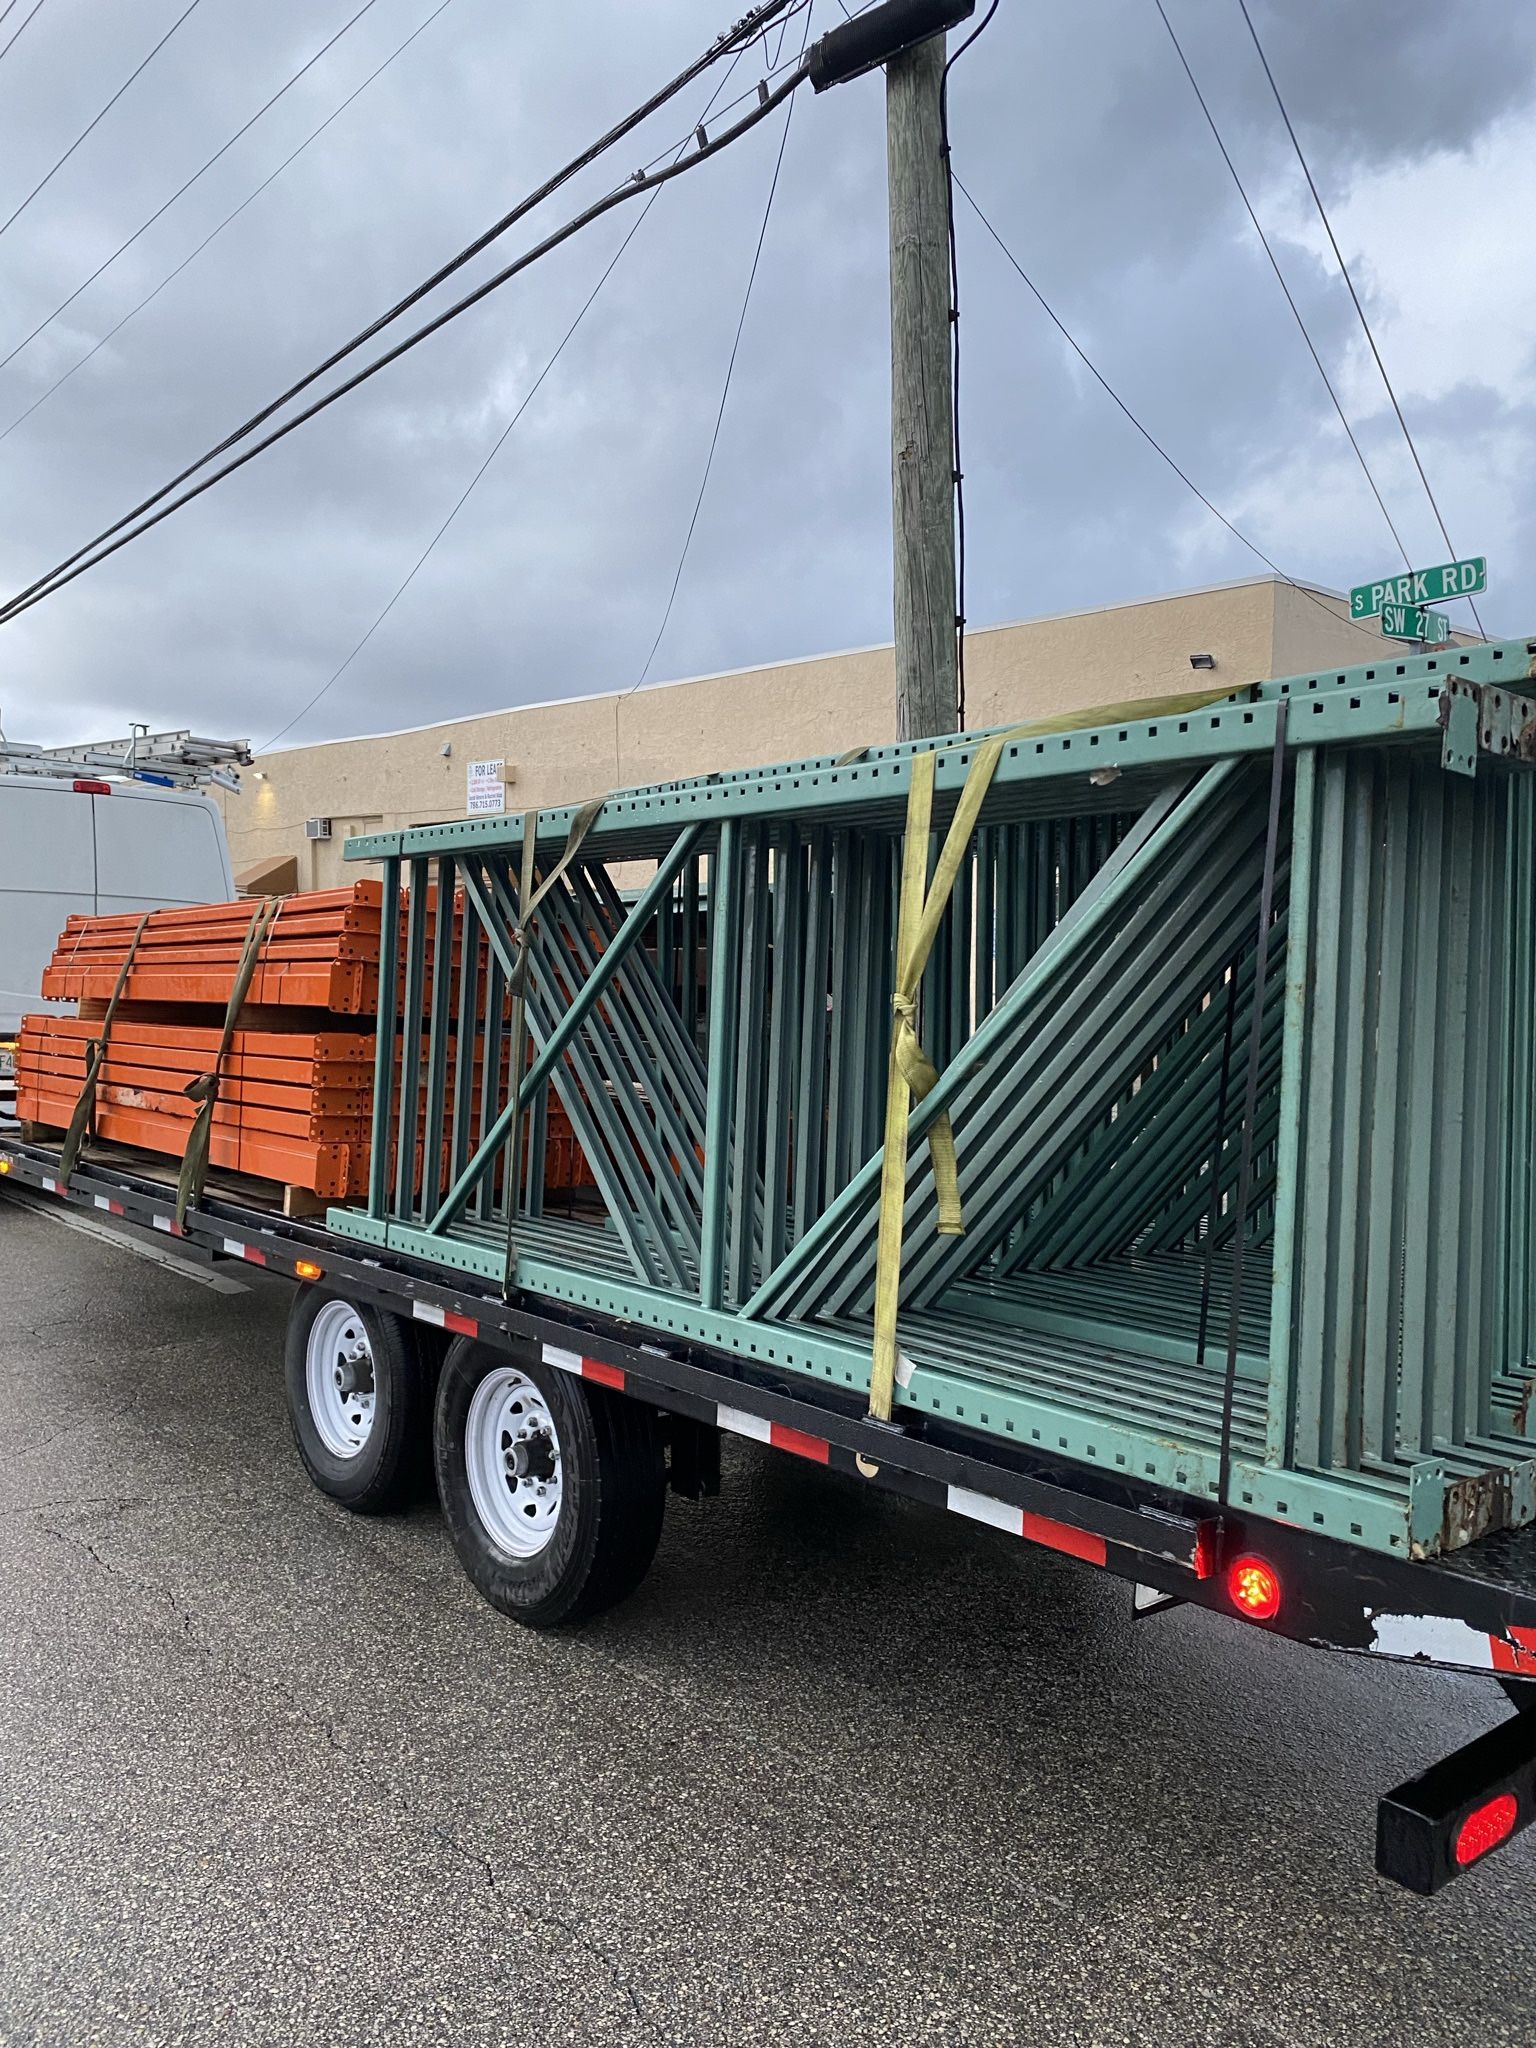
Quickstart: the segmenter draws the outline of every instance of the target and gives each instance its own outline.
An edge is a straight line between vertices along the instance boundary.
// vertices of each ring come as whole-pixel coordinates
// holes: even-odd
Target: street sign
[[[1389,601],[1381,607],[1382,632],[1384,636],[1434,645],[1449,641],[1452,629],[1449,621],[1443,614],[1415,604],[1403,604]]]
[[[1422,571],[1412,571],[1352,588],[1350,596],[1351,618],[1369,618],[1381,613],[1385,604],[1419,606],[1477,594],[1486,590],[1486,557],[1474,557]]]

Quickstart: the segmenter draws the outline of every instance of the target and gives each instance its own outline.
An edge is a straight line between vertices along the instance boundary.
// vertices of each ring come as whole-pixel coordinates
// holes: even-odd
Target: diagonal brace
[[[483,1139],[426,1228],[430,1234],[439,1234],[457,1217],[484,1174],[490,1170],[524,1106],[547,1079],[648,924],[702,834],[702,824],[694,824],[681,833],[601,955],[596,971],[575,991],[570,1004],[524,1076],[517,1080],[508,1102]],[[516,960],[479,879],[466,863],[461,869],[462,882],[503,969],[511,974]]]

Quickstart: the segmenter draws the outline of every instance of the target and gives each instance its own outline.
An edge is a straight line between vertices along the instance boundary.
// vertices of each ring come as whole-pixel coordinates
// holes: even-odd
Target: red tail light
[[[1265,1561],[1250,1554],[1238,1558],[1228,1567],[1227,1592],[1239,1611],[1253,1620],[1270,1620],[1278,1613],[1281,1601],[1281,1587],[1278,1573]]]
[[[78,793],[107,796],[113,793],[111,784],[107,781],[90,779],[75,779],[72,784],[73,792]]]
[[[1455,1836],[1454,1851],[1456,1863],[1463,1868],[1477,1860],[1503,1842],[1513,1833],[1518,1815],[1518,1802],[1513,1794],[1501,1793],[1473,1810],[1461,1823]]]

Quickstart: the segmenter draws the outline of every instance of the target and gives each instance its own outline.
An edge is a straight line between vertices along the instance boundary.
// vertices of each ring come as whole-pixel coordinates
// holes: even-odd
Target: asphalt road
[[[393,1522],[352,1519],[311,1491],[288,1441],[279,1368],[287,1289],[259,1275],[214,1288],[7,1199],[0,1202],[0,1647],[0,2040],[6,2048],[187,2042],[301,2047],[790,2043],[1306,2048],[1536,2041],[1536,1835],[1432,1903],[1384,1887],[1370,1872],[1375,1795],[1502,1714],[1491,1685],[1328,1658],[1186,1611],[1131,1624],[1126,1588],[1075,1564],[835,1479],[759,1446],[731,1444],[721,1500],[671,1504],[657,1567],[626,1607],[576,1635],[532,1636],[486,1608],[460,1573],[432,1505]]]

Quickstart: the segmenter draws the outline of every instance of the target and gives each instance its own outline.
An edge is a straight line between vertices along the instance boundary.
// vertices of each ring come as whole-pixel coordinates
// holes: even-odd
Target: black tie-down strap
[[[254,913],[242,947],[212,1069],[188,1082],[182,1092],[198,1105],[185,1148],[177,1188],[175,1220],[178,1228],[184,1226],[187,1208],[201,1196],[209,1161],[212,1123],[219,1095],[222,1069],[265,940],[277,918],[284,899],[273,897],[265,898]]]
[[[1220,1505],[1228,1505],[1231,1477],[1233,1420],[1242,1304],[1246,1226],[1251,1192],[1253,1153],[1261,1069],[1264,1004],[1285,779],[1289,698],[1283,698],[1278,706],[1272,768],[1265,852],[1258,919],[1233,1251],[1233,1260],[1221,1421],[1218,1492]]]
[[[61,1149],[59,1171],[61,1180],[67,1182],[77,1162],[86,1137],[96,1136],[96,1105],[98,1081],[104,1065],[112,1026],[134,962],[138,945],[152,912],[144,912],[133,932],[97,1035],[88,1042],[84,1080]]]

